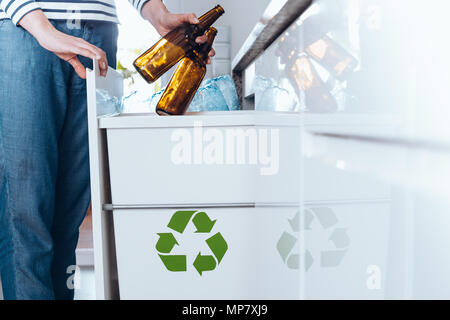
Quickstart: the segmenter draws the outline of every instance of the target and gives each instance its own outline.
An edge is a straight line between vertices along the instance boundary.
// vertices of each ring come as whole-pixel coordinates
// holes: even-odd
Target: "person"
[[[90,199],[87,113],[86,92],[86,67],[91,67],[94,59],[98,60],[101,75],[105,76],[109,66],[115,67],[116,59],[118,28],[114,0],[51,0],[0,0],[0,275],[5,299],[73,299],[74,291],[67,285],[70,267],[75,265],[75,251],[78,240],[78,231],[89,205]],[[129,0],[143,17],[151,23],[162,36],[182,23],[199,23],[194,14],[174,14],[169,12],[161,0]],[[203,43],[207,40],[204,35],[197,38],[196,42]],[[73,24],[73,18],[79,19],[79,23]],[[211,49],[210,56],[215,54]]]

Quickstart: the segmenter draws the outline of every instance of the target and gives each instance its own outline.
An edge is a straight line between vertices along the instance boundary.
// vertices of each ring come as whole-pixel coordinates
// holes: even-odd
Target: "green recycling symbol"
[[[339,227],[339,221],[335,213],[330,208],[324,207],[315,207],[313,208],[305,208],[303,216],[304,222],[300,231],[300,211],[296,212],[293,218],[288,219],[289,224],[293,234],[287,231],[283,232],[276,246],[278,252],[283,261],[289,269],[299,269],[300,261],[299,253],[295,253],[294,247],[298,241],[298,236],[301,231],[305,235],[309,232],[322,233],[331,247],[319,249],[317,253],[306,247],[303,254],[305,271],[308,271],[312,266],[315,260],[318,260],[321,268],[330,268],[337,267],[342,262],[351,243],[350,239],[347,232],[347,228]],[[315,221],[316,227],[313,227]]]
[[[184,232],[191,219],[196,229],[195,233],[210,233],[216,221],[210,219],[206,212],[196,211],[176,211],[172,216],[167,226],[168,228],[181,234]],[[212,271],[219,265],[228,249],[227,243],[219,231],[217,233],[206,239],[206,243],[211,251],[213,255],[202,255],[200,251],[194,260],[193,265],[200,275],[206,271]],[[186,255],[170,255],[173,248],[179,244],[172,232],[168,233],[158,233],[159,238],[156,244],[156,250],[160,253],[158,254],[167,270],[174,272],[180,272],[187,271],[187,259]]]

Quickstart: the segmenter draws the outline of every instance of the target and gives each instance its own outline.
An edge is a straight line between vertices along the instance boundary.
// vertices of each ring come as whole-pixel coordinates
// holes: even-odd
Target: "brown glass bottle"
[[[207,42],[200,46],[198,46],[182,59],[173,75],[156,108],[156,112],[160,115],[181,115],[185,113],[188,107],[200,85],[206,73],[206,61],[208,58],[208,54],[211,49],[214,39],[217,34],[217,30],[211,26],[206,33],[208,39]]]
[[[185,24],[176,28],[163,37],[154,45],[135,60],[133,64],[136,69],[143,77],[149,83],[153,82],[172,67],[190,51],[196,46],[195,41],[196,37],[200,36],[224,13],[224,9],[218,5],[206,13],[199,18],[199,23],[195,25],[193,24]]]
[[[321,79],[318,73],[308,57],[304,54],[300,54],[295,58],[291,64],[287,65],[286,71],[288,75],[288,79],[293,83],[298,92],[303,91],[305,99],[305,104],[309,112],[328,113],[336,112],[338,108],[337,102],[336,101],[327,88],[325,84]]]
[[[326,35],[324,37],[318,40],[307,47],[306,52],[328,70],[337,78],[343,79],[348,73],[353,72],[356,68],[358,63],[356,59],[336,42]]]

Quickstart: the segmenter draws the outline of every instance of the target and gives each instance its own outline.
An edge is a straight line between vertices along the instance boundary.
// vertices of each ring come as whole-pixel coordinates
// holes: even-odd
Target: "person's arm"
[[[99,63],[100,73],[102,76],[106,76],[108,65],[106,54],[103,50],[89,43],[83,39],[71,36],[57,30],[49,21],[42,11],[43,10],[35,10],[25,15],[19,20],[18,24],[30,33],[32,34],[42,47],[52,52],[60,58],[70,63],[81,78],[86,79],[86,71],[84,65],[79,61],[78,56],[79,55],[92,59],[97,59]]]
[[[8,18],[12,20],[15,25],[18,25],[18,23],[22,18],[22,17],[31,12],[40,9],[39,5],[33,0],[0,0],[0,6],[3,10]]]
[[[42,47],[52,52],[60,58],[70,63],[81,78],[86,78],[86,72],[85,68],[78,59],[78,55],[99,60],[100,74],[106,76],[108,65],[106,55],[104,51],[90,44],[83,39],[71,36],[57,30],[49,21],[35,1],[31,0],[0,0],[0,6],[8,17],[15,24],[22,27],[30,33],[38,42]]]
[[[194,13],[182,14],[176,14],[170,13],[161,0],[129,0],[141,14],[143,18],[149,21],[155,28],[161,36],[163,36],[179,25],[186,23],[196,24],[199,22]],[[196,42],[200,44],[207,41],[206,34],[201,36],[197,37]],[[215,55],[214,49],[212,49],[209,54],[210,58]],[[210,59],[206,62],[210,64]]]

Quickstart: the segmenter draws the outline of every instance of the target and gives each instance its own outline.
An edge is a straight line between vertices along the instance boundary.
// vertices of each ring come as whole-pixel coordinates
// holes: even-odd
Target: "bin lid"
[[[188,113],[182,116],[161,116],[151,113],[119,114],[114,116],[104,117],[99,117],[99,127],[108,129],[139,128],[159,128],[192,127],[201,124],[201,126],[277,126],[299,127],[300,123],[300,114],[296,112],[281,112],[259,111],[214,111],[210,112],[198,112]]]

